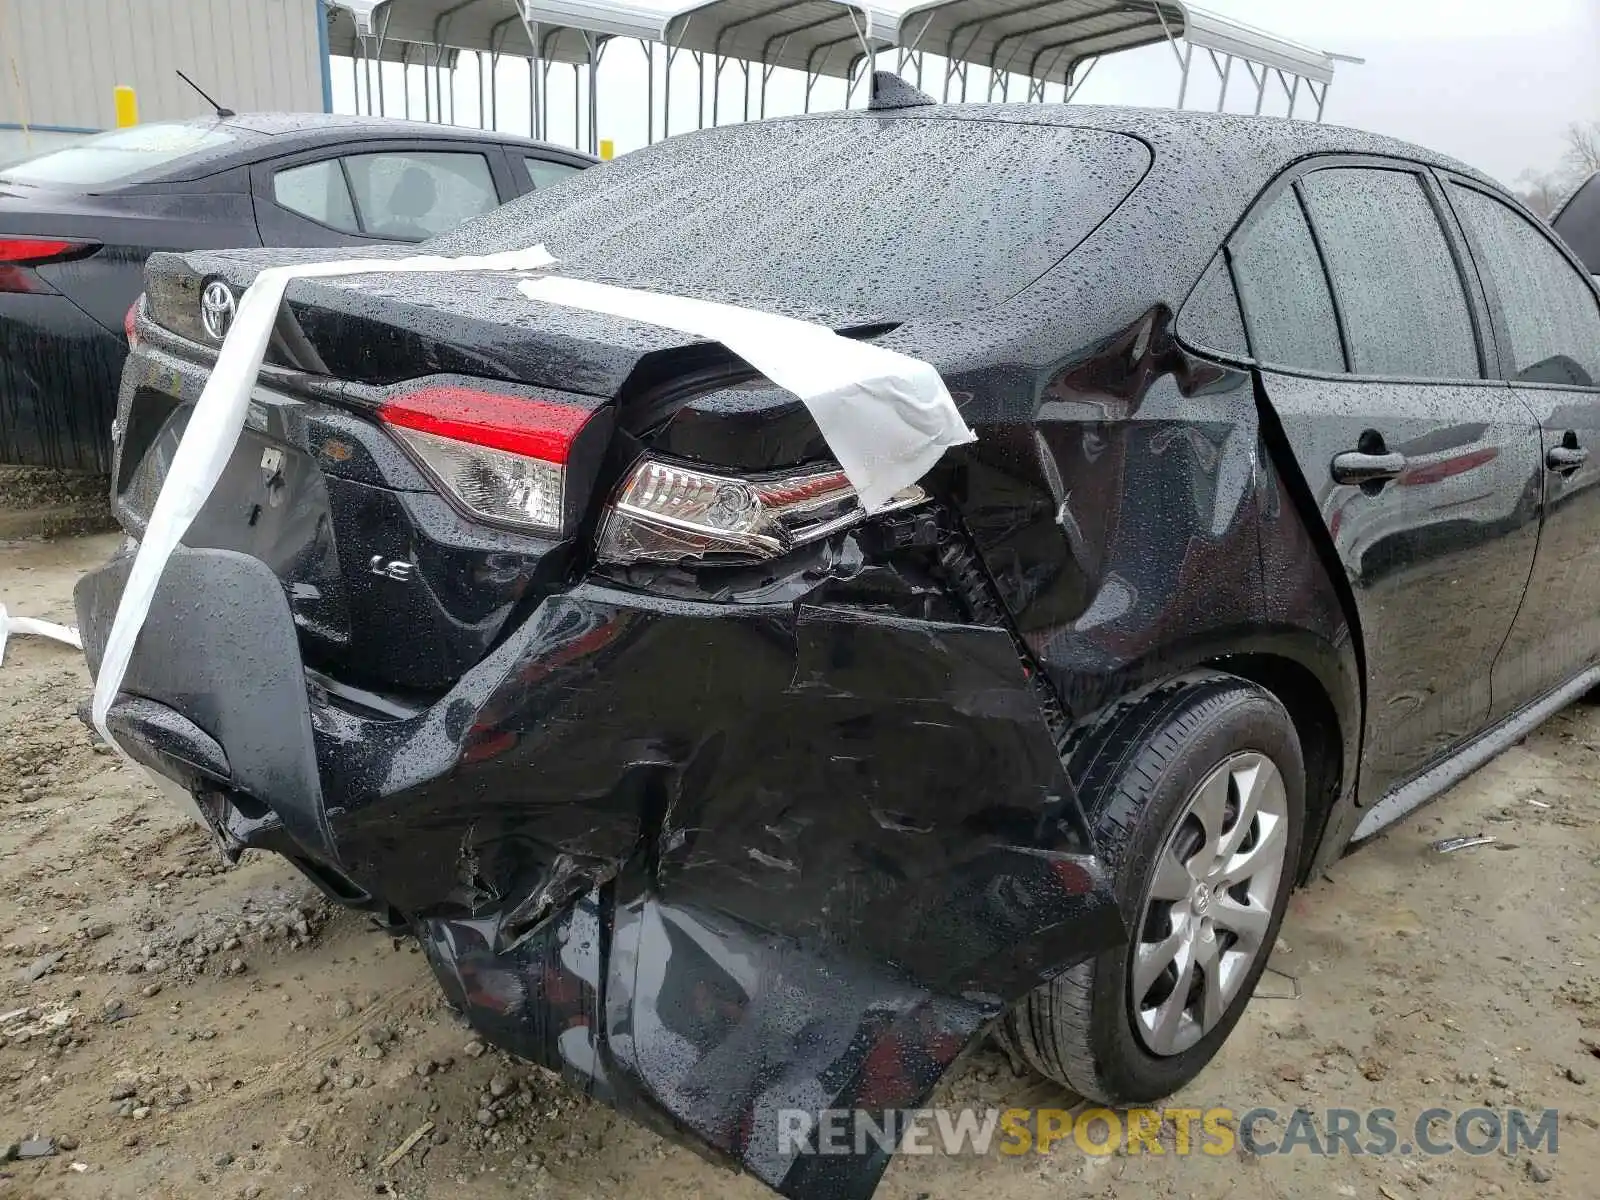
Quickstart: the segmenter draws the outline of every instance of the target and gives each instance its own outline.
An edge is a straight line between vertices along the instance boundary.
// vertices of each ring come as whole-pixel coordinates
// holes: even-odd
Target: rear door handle
[[[1573,471],[1584,464],[1590,455],[1588,449],[1576,446],[1560,445],[1549,448],[1545,460],[1548,469],[1564,473]]]
[[[1407,463],[1406,457],[1398,453],[1368,453],[1360,451],[1348,451],[1334,456],[1331,467],[1331,473],[1335,482],[1348,485],[1382,484],[1396,478],[1405,470]]]

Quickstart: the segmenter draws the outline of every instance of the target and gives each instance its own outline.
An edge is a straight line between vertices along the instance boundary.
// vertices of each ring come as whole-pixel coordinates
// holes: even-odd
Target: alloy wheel
[[[1284,873],[1288,810],[1283,778],[1271,758],[1256,752],[1243,752],[1218,764],[1192,793],[1160,853],[1130,956],[1130,1001],[1133,1024],[1148,1051],[1159,1056],[1177,1055],[1192,1047],[1223,1019],[1262,953]]]

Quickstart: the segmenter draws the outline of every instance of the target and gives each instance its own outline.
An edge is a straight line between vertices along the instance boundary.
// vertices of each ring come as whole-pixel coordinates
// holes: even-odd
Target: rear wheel
[[[1276,698],[1255,684],[1220,672],[1184,676],[1125,703],[1109,714],[1073,749],[1068,766],[1096,831],[1097,849],[1113,870],[1118,899],[1130,932],[1129,942],[1065,972],[1028,995],[1006,1018],[1006,1038],[1035,1069],[1091,1099],[1106,1103],[1143,1103],[1169,1094],[1199,1074],[1237,1023],[1272,950],[1291,890],[1303,823],[1304,775],[1300,745],[1291,719]]]

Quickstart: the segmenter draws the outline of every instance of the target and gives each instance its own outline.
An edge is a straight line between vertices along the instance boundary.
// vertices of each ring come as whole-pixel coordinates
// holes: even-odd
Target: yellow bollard
[[[133,87],[118,84],[114,89],[115,125],[120,128],[136,125],[139,119],[136,93]]]
[[[599,157],[603,160],[608,161],[612,159],[614,155],[614,141],[611,139],[600,139],[599,144]]]

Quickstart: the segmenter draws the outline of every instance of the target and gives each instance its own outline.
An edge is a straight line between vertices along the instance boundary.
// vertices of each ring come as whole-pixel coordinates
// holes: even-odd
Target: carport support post
[[[639,39],[645,56],[647,69],[647,145],[653,144],[654,138],[654,42],[646,39]]]
[[[1220,72],[1221,80],[1217,110],[1220,114],[1224,110],[1226,95],[1234,57],[1230,54],[1225,57],[1223,66]]]
[[[605,47],[605,36],[585,31],[584,36],[589,58],[588,93],[589,153],[597,155],[599,150],[598,127],[598,85],[597,72]]]
[[[378,30],[377,39],[377,54],[378,90],[379,100],[378,115],[386,116],[386,107],[384,89],[383,56],[390,19],[392,12],[391,6],[385,4],[383,12],[383,18]]]
[[[1185,104],[1191,64],[1193,44],[1186,41],[1182,64],[1180,87],[1176,108],[1181,111]]]
[[[483,52],[474,50],[475,58],[479,107],[478,117],[480,130],[485,128],[484,119],[486,105],[484,88],[485,76],[483,62]]]

